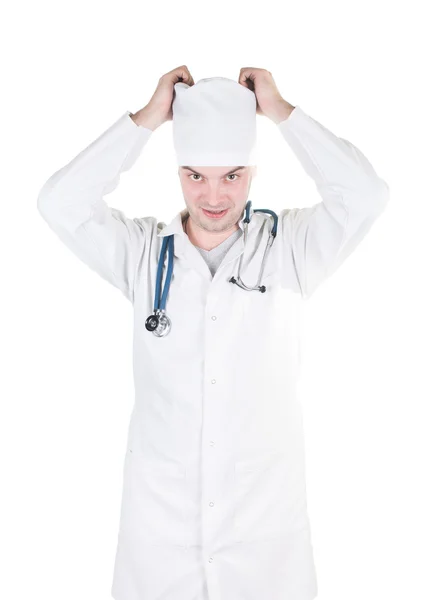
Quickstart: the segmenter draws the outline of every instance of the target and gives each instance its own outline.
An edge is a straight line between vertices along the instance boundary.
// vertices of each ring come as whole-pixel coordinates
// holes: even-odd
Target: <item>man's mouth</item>
[[[223,216],[227,213],[229,209],[225,209],[220,211],[216,211],[214,210],[210,211],[203,209],[202,209],[205,215],[211,218],[219,218]]]

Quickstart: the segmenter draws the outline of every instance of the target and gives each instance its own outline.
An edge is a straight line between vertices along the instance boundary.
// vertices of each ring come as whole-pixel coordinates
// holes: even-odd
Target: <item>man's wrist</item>
[[[273,121],[276,125],[285,120],[288,119],[295,107],[286,101],[282,101],[279,106],[272,118]]]
[[[158,124],[152,119],[152,115],[146,110],[146,106],[135,113],[130,115],[130,117],[134,122],[137,126],[141,126],[145,128],[149,129],[153,131],[158,127]]]

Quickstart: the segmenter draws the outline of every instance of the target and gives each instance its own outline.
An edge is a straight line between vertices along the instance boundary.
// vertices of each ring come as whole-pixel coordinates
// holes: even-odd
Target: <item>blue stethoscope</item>
[[[167,315],[165,310],[168,293],[173,271],[174,243],[174,234],[164,237],[160,253],[157,275],[154,304],[154,313],[147,318],[145,324],[146,329],[158,337],[162,337],[167,335],[171,328],[171,321]],[[258,278],[257,284],[252,287],[247,286],[242,280],[240,274],[243,261],[243,252],[241,256],[238,269],[237,277],[231,277],[229,281],[248,291],[258,290],[262,293],[266,292],[266,287],[261,284],[264,269],[269,251],[277,234],[278,218],[277,214],[271,210],[265,209],[254,209],[253,212],[263,212],[271,215],[273,219],[273,225],[270,231],[266,247],[264,253]],[[244,237],[245,248],[246,246],[248,231],[248,225],[250,222],[250,217],[251,201],[248,201],[245,210],[245,217],[243,221]],[[160,300],[163,267],[167,250],[168,248],[169,253],[167,270],[163,292]]]

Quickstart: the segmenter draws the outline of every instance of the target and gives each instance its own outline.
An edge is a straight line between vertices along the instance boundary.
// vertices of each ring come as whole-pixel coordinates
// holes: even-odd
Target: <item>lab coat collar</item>
[[[176,214],[172,221],[161,230],[157,235],[157,237],[163,237],[174,234],[174,255],[180,257],[185,251],[185,245],[188,238],[187,234],[183,231],[183,224],[188,215],[188,209],[187,207]],[[245,211],[238,221],[238,225],[241,230],[244,231],[243,222]],[[251,219],[256,215],[251,214]]]

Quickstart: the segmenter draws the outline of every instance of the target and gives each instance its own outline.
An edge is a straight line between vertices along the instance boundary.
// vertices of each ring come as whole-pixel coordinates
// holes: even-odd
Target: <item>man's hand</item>
[[[276,124],[287,119],[295,107],[283,99],[275,83],[271,73],[265,69],[245,67],[240,70],[239,83],[254,92],[257,100],[257,114],[265,116],[271,119]]]
[[[174,69],[160,77],[157,88],[147,105],[132,115],[130,116],[137,125],[141,125],[154,131],[158,127],[165,122],[173,119],[173,111],[172,107],[174,96],[174,85],[179,82],[183,82],[190,86],[194,85],[194,80],[189,70],[185,64]]]

